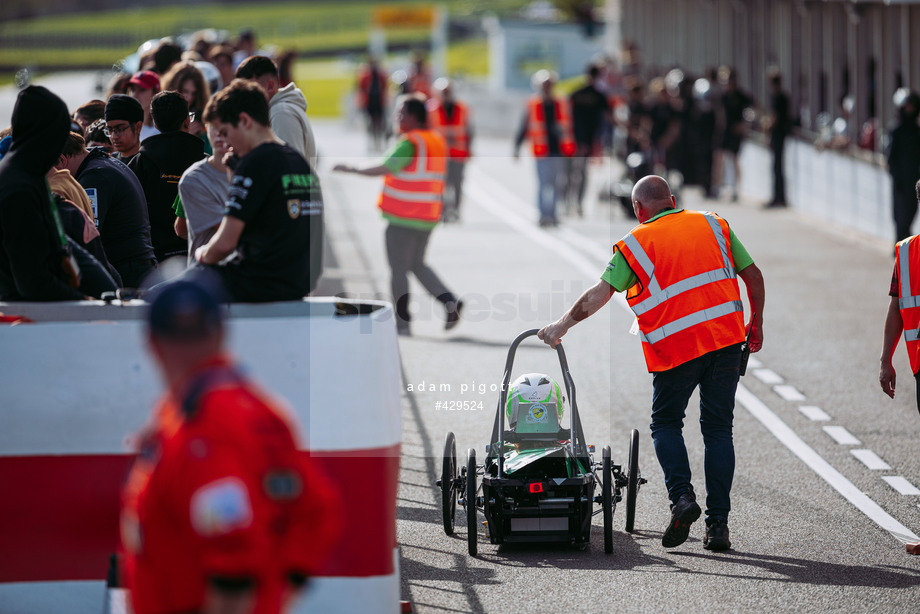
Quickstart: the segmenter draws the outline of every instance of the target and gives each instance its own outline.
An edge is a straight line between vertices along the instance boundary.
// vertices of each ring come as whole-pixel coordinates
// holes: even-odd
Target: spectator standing
[[[368,134],[370,138],[370,145],[373,151],[381,151],[385,137],[385,125],[384,116],[386,107],[387,81],[387,76],[374,56],[370,56],[366,64],[359,67],[357,79],[356,98],[356,107],[366,114]]]
[[[691,524],[702,514],[692,485],[690,466],[682,431],[687,405],[696,387],[700,388],[700,423],[705,447],[706,523],[703,547],[718,552],[731,547],[727,522],[735,461],[732,431],[734,401],[745,338],[744,315],[737,275],[744,279],[753,312],[750,319],[750,351],[757,352],[762,347],[763,276],[725,221],[712,213],[676,209],[676,202],[665,179],[650,175],[640,180],[632,190],[633,207],[640,224],[614,246],[614,256],[599,282],[583,294],[562,318],[539,331],[538,336],[553,348],[572,326],[600,310],[618,290],[627,292],[627,301],[637,316],[647,365],[653,376],[652,437],[671,503],[669,523],[661,540],[665,548],[677,547],[687,539]],[[680,285],[682,293],[667,292]]]
[[[106,102],[96,99],[83,104],[73,113],[73,120],[82,128],[81,132],[85,137],[85,132],[92,123],[104,117],[104,113]]]
[[[52,198],[45,176],[57,161],[69,133],[70,119],[66,106],[62,100],[42,86],[29,86],[19,93],[12,115],[13,136],[11,148],[0,161],[0,250],[0,301],[44,301],[81,300],[90,293],[81,286],[79,268],[68,244],[56,203]]]
[[[553,91],[556,77],[547,70],[539,70],[532,76],[532,84],[537,93],[529,99],[526,110],[514,143],[514,160],[519,159],[519,150],[525,138],[530,140],[538,177],[538,206],[540,217],[539,222],[540,226],[558,226],[557,209],[557,200],[563,192],[565,180],[563,158],[575,155],[575,144],[571,116],[567,101],[554,95]]]
[[[570,95],[569,102],[572,112],[573,132],[576,148],[575,155],[566,159],[568,176],[566,202],[569,210],[574,209],[579,216],[583,215],[583,199],[587,181],[588,159],[601,153],[605,119],[612,120],[612,114],[607,96],[598,89],[597,84],[601,77],[601,68],[595,64],[590,64],[586,70],[587,83]]]
[[[378,204],[388,224],[385,236],[387,255],[391,271],[391,289],[396,311],[397,332],[401,335],[410,335],[409,291],[408,272],[412,273],[429,293],[445,306],[446,314],[445,330],[450,330],[458,324],[463,305],[425,262],[425,254],[431,233],[441,216],[443,184],[446,168],[447,145],[441,136],[428,128],[425,104],[421,97],[403,96],[397,101],[397,118],[400,140],[391,148],[383,162],[373,167],[360,168],[338,163],[332,170],[375,177],[384,176],[384,185]]]
[[[470,158],[473,133],[469,107],[455,98],[451,81],[445,78],[439,78],[434,85],[435,96],[429,99],[427,103],[429,128],[443,137],[447,145],[448,155],[443,202],[442,221],[447,222],[457,222],[460,217],[460,206],[462,198],[462,188],[466,165]]]
[[[183,174],[179,182],[179,194],[183,210],[184,226],[188,238],[189,264],[194,263],[194,255],[198,248],[207,244],[215,233],[223,218],[229,191],[229,169],[222,160],[230,148],[226,137],[219,134],[215,127],[208,125],[209,138],[214,150],[212,155],[192,164]]]
[[[741,177],[741,169],[739,155],[741,145],[746,134],[747,122],[745,118],[745,113],[753,103],[753,99],[745,92],[738,88],[735,71],[723,66],[719,71],[719,80],[725,89],[721,99],[724,118],[724,130],[716,160],[715,185],[718,189],[724,184],[726,160],[732,164],[731,202],[737,202]]]
[[[124,553],[125,579],[135,614],[171,612],[252,612],[259,614],[284,612],[309,579],[317,574],[341,532],[340,501],[317,460],[302,452],[292,420],[279,403],[241,372],[225,349],[225,329],[218,295],[201,284],[183,280],[167,285],[156,294],[148,311],[147,344],[167,389],[140,438],[140,449],[123,491],[121,517],[121,548]]]
[[[233,48],[227,45],[220,45],[213,47],[208,57],[209,61],[218,69],[220,76],[222,86],[226,86],[233,80],[235,67],[233,60]]]
[[[206,153],[211,153],[210,144],[207,139],[206,131],[202,119],[203,110],[211,94],[210,86],[199,68],[192,62],[183,61],[174,65],[168,73],[163,76],[162,81],[164,90],[177,91],[181,94],[188,104],[189,112],[195,116],[191,119],[189,133],[204,140]]]
[[[153,98],[160,90],[160,80],[157,73],[147,70],[136,73],[127,83],[126,93],[139,101],[144,112],[144,120],[140,135],[140,140],[142,141],[149,137],[159,133],[154,123],[151,111],[151,103]]]
[[[412,56],[413,60],[408,72],[406,80],[404,84],[404,93],[409,94],[417,94],[424,99],[430,98],[432,91],[432,80],[431,73],[424,55],[422,52],[413,52]]]
[[[307,102],[302,91],[293,82],[282,88],[279,84],[278,70],[273,60],[265,56],[252,56],[243,61],[236,71],[236,77],[258,83],[263,89],[269,102],[271,128],[276,136],[301,154],[308,162],[313,170],[317,168],[317,151],[313,131],[307,116]]]
[[[323,223],[323,201],[318,177],[300,153],[280,141],[273,132],[270,124],[268,103],[261,85],[236,79],[208,102],[204,118],[216,136],[227,140],[237,157],[225,214],[216,233],[206,245],[196,250],[195,261],[207,265],[216,265],[235,253],[233,261],[213,268],[219,273],[231,300],[245,302],[300,300],[314,289],[322,269]]]
[[[180,62],[182,58],[183,50],[181,46],[167,38],[160,41],[160,42],[154,50],[152,55],[153,65],[152,69],[159,78],[165,75],[176,63]]]
[[[144,118],[144,111],[139,101],[134,97],[124,94],[115,94],[106,102],[105,115],[105,126],[104,133],[111,141],[112,146],[117,152],[117,158],[127,165],[135,157],[140,149],[141,137]]]
[[[782,89],[782,82],[780,72],[772,71],[769,76],[771,95],[771,114],[768,120],[768,125],[770,136],[770,146],[773,158],[773,194],[771,200],[767,203],[767,207],[787,207],[785,187],[784,156],[785,141],[792,128],[789,99]]]
[[[91,202],[95,225],[98,229],[104,250],[109,261],[119,274],[124,287],[139,288],[146,276],[157,267],[150,235],[150,225],[144,192],[136,176],[126,165],[105,153],[101,148],[86,150],[79,135],[71,135],[65,144],[58,168],[67,169],[85,190]]]
[[[178,194],[178,182],[188,166],[204,157],[204,143],[198,138],[188,133],[190,122],[188,106],[181,94],[173,91],[165,91],[156,95],[151,104],[153,116],[160,133],[143,141],[139,152],[129,165],[137,176],[144,191],[150,221],[151,237],[157,261],[161,263],[168,258],[175,256],[187,257],[187,242],[175,233],[175,214],[172,206]]]
[[[891,132],[888,154],[888,168],[892,181],[892,198],[895,227],[896,241],[901,241],[911,235],[911,227],[917,212],[918,204],[915,187],[920,177],[920,125],[918,125],[918,114],[920,114],[920,96],[914,92],[905,93],[899,107],[899,120],[897,125]]]
[[[233,55],[233,70],[236,71],[243,61],[257,53],[256,36],[254,30],[250,29],[246,29],[241,31],[237,40],[236,49]]]

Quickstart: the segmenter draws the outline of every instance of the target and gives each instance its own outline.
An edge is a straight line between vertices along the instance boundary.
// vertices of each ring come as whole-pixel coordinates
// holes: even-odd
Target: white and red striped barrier
[[[144,424],[163,385],[144,348],[143,305],[105,305],[88,303],[32,304],[0,304],[0,312],[26,316],[36,322],[0,327],[0,612],[82,611],[102,612],[110,554],[117,549],[120,488],[133,459],[126,440]],[[398,611],[399,579],[396,551],[396,500],[401,440],[400,371],[392,308],[385,303],[352,303],[327,299],[310,299],[305,302],[231,306],[230,345],[239,362],[265,389],[286,400],[298,421],[307,450],[322,461],[332,479],[341,486],[345,531],[338,548],[295,611],[352,612]],[[361,311],[361,315],[342,315],[341,303],[350,311]]]

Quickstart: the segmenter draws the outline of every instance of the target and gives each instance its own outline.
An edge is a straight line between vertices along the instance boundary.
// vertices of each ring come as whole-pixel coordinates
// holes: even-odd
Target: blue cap
[[[210,284],[197,280],[182,280],[166,283],[152,290],[153,296],[146,297],[152,302],[148,314],[148,323],[151,334],[155,336],[177,340],[193,340],[205,338],[221,330],[223,325],[223,317],[219,291]]]

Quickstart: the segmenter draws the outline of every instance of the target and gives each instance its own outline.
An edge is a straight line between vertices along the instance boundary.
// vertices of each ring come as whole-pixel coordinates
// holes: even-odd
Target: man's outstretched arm
[[[600,280],[580,296],[569,310],[557,321],[541,329],[538,334],[539,338],[552,347],[556,346],[569,329],[577,323],[594,314],[607,303],[616,291],[613,287],[604,280]]]

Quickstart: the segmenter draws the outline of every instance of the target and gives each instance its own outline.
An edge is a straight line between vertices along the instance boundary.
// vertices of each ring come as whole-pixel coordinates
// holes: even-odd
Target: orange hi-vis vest
[[[532,96],[529,101],[528,126],[527,136],[531,142],[534,157],[547,157],[549,153],[549,147],[543,98],[539,96]],[[573,156],[576,148],[570,110],[567,101],[554,97],[555,119],[560,135],[560,148],[563,156]]]
[[[896,247],[896,260],[898,264],[898,303],[903,323],[905,344],[913,373],[920,373],[920,243],[916,235],[900,241]]]
[[[743,305],[730,248],[730,233],[728,223],[713,213],[686,210],[663,216],[650,223],[638,225],[614,247],[621,252],[640,281],[627,291],[627,301],[637,317],[647,366],[650,372],[665,371],[713,351],[745,341]]]
[[[469,114],[466,105],[454,101],[454,111],[452,117],[448,118],[444,107],[437,99],[429,99],[428,104],[428,120],[430,128],[439,133],[445,138],[448,149],[448,154],[451,159],[464,161],[470,157],[469,144],[468,120]]]
[[[447,146],[442,136],[431,130],[413,130],[403,135],[415,145],[415,157],[406,167],[394,174],[385,176],[384,185],[378,204],[383,213],[401,218],[426,222],[438,222],[442,211],[442,197],[446,167]]]

